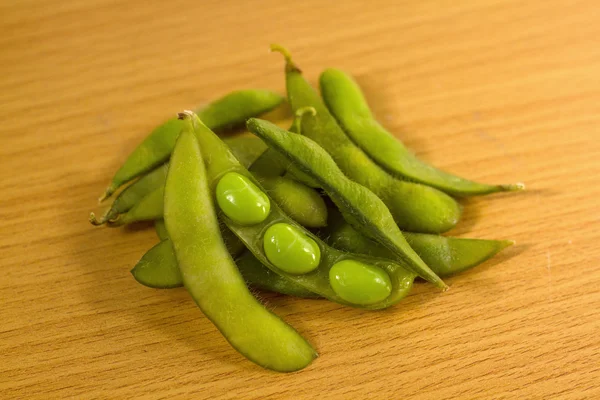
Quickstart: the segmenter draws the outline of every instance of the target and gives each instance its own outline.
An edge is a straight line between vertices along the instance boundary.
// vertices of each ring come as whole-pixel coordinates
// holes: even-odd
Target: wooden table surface
[[[600,398],[600,10],[596,1],[348,1],[336,5],[323,1],[234,1],[164,2],[100,0],[76,1],[5,0],[0,3],[0,163],[0,263],[0,398],[243,398],[398,399],[421,398],[502,399]],[[282,57],[268,53],[270,42],[286,44],[313,83],[325,66],[336,66],[351,72],[363,87],[377,117],[422,158],[448,170],[485,182],[527,182],[527,192],[466,200],[463,220],[452,233],[459,236],[515,239],[518,244],[475,270],[447,280],[452,289],[444,294],[422,283],[400,304],[383,312],[367,312],[330,303],[262,294],[269,307],[294,326],[316,346],[321,356],[304,371],[286,375],[265,371],[237,355],[182,289],[157,291],[134,282],[128,271],[157,238],[149,226],[127,229],[93,228],[87,221],[89,211],[99,209],[96,200],[121,162],[152,128],[178,111],[206,102],[233,89],[263,87],[284,92]]]

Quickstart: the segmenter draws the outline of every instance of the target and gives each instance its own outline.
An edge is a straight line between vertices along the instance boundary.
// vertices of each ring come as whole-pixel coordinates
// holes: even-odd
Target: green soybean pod
[[[164,186],[154,190],[145,196],[128,211],[111,220],[107,221],[107,225],[111,227],[121,226],[137,222],[154,220],[163,218],[164,196]],[[90,221],[93,217],[93,212],[90,217]]]
[[[219,212],[219,217],[227,226],[244,244],[260,262],[273,271],[312,292],[328,299],[342,304],[370,309],[380,309],[388,307],[396,303],[406,296],[412,287],[412,283],[416,275],[390,260],[383,260],[362,255],[351,254],[337,250],[327,245],[312,233],[306,230],[284,213],[275,202],[271,202],[270,211],[266,219],[259,223],[253,224],[240,224],[226,216],[223,212]],[[390,295],[382,301],[372,304],[353,304],[345,300],[334,291],[329,280],[329,271],[334,264],[347,259],[358,261],[380,269],[388,275],[391,281],[392,289]],[[287,224],[315,243],[319,248],[320,261],[318,267],[310,272],[299,275],[274,264],[268,257],[265,251],[264,244],[265,232],[274,224]],[[241,166],[224,143],[192,113],[189,112],[181,118],[193,118],[195,131],[203,153],[206,154],[206,165],[210,192],[216,197],[215,191],[219,181],[225,175],[233,172],[243,176],[261,189],[261,186],[251,173]]]
[[[130,154],[125,162],[117,172],[100,200],[102,201],[109,197],[122,185],[151,170],[168,159],[172,151],[177,137],[182,128],[182,123],[177,119],[170,119],[150,133],[138,147]],[[280,95],[270,91],[253,89],[232,92],[218,99],[199,111],[199,115],[213,129],[223,128],[244,123],[247,118],[262,114],[280,105],[283,99]]]
[[[452,195],[461,196],[483,195],[496,192],[522,190],[523,184],[492,185],[475,182],[440,170],[420,160],[412,153],[396,138],[384,128],[375,120],[359,86],[349,75],[340,70],[331,68],[324,71],[320,77],[320,86],[323,99],[328,108],[348,136],[373,160],[392,175],[434,187]]]
[[[292,179],[284,177],[262,177],[259,175],[255,175],[258,180],[269,195],[279,206],[283,211],[303,226],[310,228],[318,228],[326,226],[328,217],[327,212],[327,207],[323,198],[316,190],[304,184]]]
[[[386,204],[399,227],[404,230],[427,233],[439,233],[447,231],[456,225],[460,217],[461,210],[457,202],[445,193],[429,186],[401,180],[391,175],[379,166],[357,146],[347,136],[330,113],[318,94],[304,78],[299,68],[292,62],[290,54],[280,46],[272,45],[272,50],[280,52],[285,56],[286,62],[285,74],[288,99],[295,114],[301,108],[312,107],[316,110],[316,117],[304,119],[301,133],[316,142],[328,152],[342,171],[351,179],[370,189]]]
[[[90,214],[90,222],[94,225],[101,225],[107,222],[117,219],[119,215],[125,213],[131,209],[146,196],[155,190],[163,187],[166,179],[166,175],[168,168],[168,162],[146,174],[125,189],[116,197],[111,206],[98,221],[93,213]]]
[[[226,137],[222,139],[225,142],[241,164],[248,168],[267,150],[267,146],[259,139],[252,135],[246,134],[238,135],[231,137]]]
[[[248,168],[284,212],[305,227],[314,228],[325,227],[327,220],[327,207],[321,195],[311,185],[307,185],[288,175],[283,176],[286,172],[285,164],[289,164],[274,151],[267,148]],[[299,121],[297,117],[289,130],[297,132]],[[234,153],[236,157],[241,162],[240,158]]]
[[[484,262],[505,248],[515,243],[509,240],[490,240],[446,237],[435,235],[404,232],[405,238],[418,255],[424,260],[433,271],[441,277],[453,275],[474,267]],[[340,250],[351,251],[376,257],[395,259],[394,254],[384,247],[362,235],[348,224],[343,221],[322,234],[326,237],[327,243]]]
[[[310,364],[317,354],[310,344],[290,326],[268,310],[253,297],[221,239],[218,223],[208,185],[204,163],[198,142],[191,130],[191,121],[185,121],[184,127],[178,139],[172,156],[165,187],[165,222],[174,250],[184,285],[202,311],[216,326],[233,347],[250,360],[263,367],[282,372],[299,370]]]
[[[159,219],[154,221],[155,229],[157,235],[161,241],[167,239],[168,239],[168,232],[166,231],[166,227],[163,219]]]
[[[252,118],[247,121],[248,129],[262,139],[270,147],[289,160],[299,169],[317,182],[341,211],[345,219],[363,233],[367,235],[388,249],[412,271],[428,281],[443,289],[447,288],[443,281],[428,267],[414,251],[407,242],[384,203],[369,189],[351,180],[343,173],[329,154],[315,142],[304,136],[288,132],[267,121]]]
[[[146,252],[130,272],[134,278],[143,285],[151,288],[166,289],[183,286],[183,279],[179,270],[173,247],[167,237]],[[302,298],[318,298],[319,296],[276,274],[263,265],[249,252],[245,251],[242,255],[235,259],[235,263],[246,282],[251,286],[259,289]]]

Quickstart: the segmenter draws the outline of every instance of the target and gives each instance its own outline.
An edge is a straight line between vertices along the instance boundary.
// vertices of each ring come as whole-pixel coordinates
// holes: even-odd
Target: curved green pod
[[[159,219],[154,221],[155,229],[156,232],[158,237],[161,241],[167,239],[168,239],[168,232],[166,231],[166,227],[163,219]]]
[[[230,137],[224,137],[223,140],[228,146],[238,160],[244,167],[248,168],[267,150],[267,146],[259,139],[252,135],[246,134],[238,135]]]
[[[475,182],[440,170],[420,160],[397,139],[375,120],[359,86],[352,78],[341,70],[329,68],[320,75],[320,86],[323,99],[328,109],[352,141],[379,165],[392,175],[431,186],[450,194],[458,196],[465,196],[482,195],[496,192],[522,190],[523,184],[492,185]]]
[[[282,177],[265,177],[255,174],[255,176],[269,195],[279,206],[283,211],[303,226],[310,228],[318,228],[327,226],[328,212],[327,207],[323,198],[316,190],[290,178]]]
[[[273,271],[312,292],[328,299],[342,304],[370,309],[379,309],[388,307],[396,303],[406,296],[412,286],[415,274],[407,270],[390,260],[382,260],[366,256],[346,253],[330,247],[313,234],[288,217],[278,206],[275,202],[271,202],[271,209],[269,215],[264,221],[251,225],[238,224],[219,211],[219,217],[227,226],[245,245],[259,261]],[[349,303],[336,294],[329,283],[329,271],[334,264],[347,259],[351,259],[381,268],[389,275],[392,285],[392,290],[390,295],[382,301],[374,304],[364,305]],[[263,236],[269,227],[279,223],[291,225],[316,243],[320,250],[320,262],[318,267],[311,272],[299,275],[289,273],[271,263],[266,254],[263,247]],[[195,132],[202,150],[208,156],[206,165],[210,190],[213,195],[220,178],[228,173],[235,172],[254,182],[261,189],[259,182],[244,168],[234,158],[226,145],[195,116],[193,117]]]
[[[316,110],[316,117],[303,119],[301,133],[316,142],[329,153],[339,167],[349,178],[371,190],[386,204],[399,227],[404,230],[427,233],[439,233],[447,231],[456,225],[460,217],[461,210],[457,202],[445,193],[425,185],[404,181],[393,176],[380,167],[355,144],[347,136],[330,113],[318,94],[304,78],[300,70],[292,61],[288,52],[279,46],[273,45],[272,50],[281,52],[286,58],[285,76],[289,103],[295,113],[300,109],[311,107]]]
[[[134,278],[142,285],[153,288],[166,289],[184,286],[172,245],[167,238],[163,240],[146,252],[131,271]],[[263,265],[247,250],[242,255],[234,259],[235,263],[246,282],[251,286],[259,289],[302,298],[318,298],[319,296],[278,275]]]
[[[132,208],[146,196],[155,190],[163,186],[165,181],[169,163],[165,163],[145,175],[123,190],[115,199],[107,211],[103,215],[98,221],[93,213],[90,214],[90,220],[93,225],[100,225],[117,219],[119,215],[127,212]]]
[[[251,294],[221,239],[218,222],[209,190],[206,170],[198,142],[192,131],[191,121],[187,120],[175,146],[165,186],[165,207],[164,218],[185,288],[205,315],[211,320],[233,347],[250,360],[263,367],[282,372],[299,370],[310,364],[317,354],[310,344],[294,329],[268,310]]]
[[[156,189],[151,192],[144,197],[125,213],[120,214],[114,219],[107,221],[108,226],[113,227],[125,225],[141,221],[149,221],[163,218],[164,196],[164,186]],[[90,221],[93,218],[93,212],[90,217]]]
[[[183,125],[177,118],[169,120],[152,131],[144,140],[129,156],[116,173],[100,200],[100,202],[111,196],[120,186],[153,169],[157,166],[167,161],[173,149],[175,141]],[[199,111],[199,115],[211,129],[218,129],[243,124],[247,118],[259,115],[271,110],[282,103],[283,97],[272,91],[251,89],[232,92],[218,99]]]
[[[476,266],[487,260],[505,248],[515,243],[509,240],[488,240],[447,237],[436,235],[403,232],[407,241],[415,251],[439,277],[444,277],[459,273]],[[346,251],[351,251],[376,257],[395,259],[394,254],[384,247],[362,235],[348,224],[342,221],[322,234],[326,237],[327,243],[336,248]]]
[[[385,204],[372,191],[348,178],[338,167],[330,155],[316,143],[307,137],[288,132],[267,121],[252,118],[247,121],[248,129],[266,142],[269,147],[275,150],[302,171],[317,182],[342,212],[346,220],[362,232],[375,240],[394,253],[395,257],[403,261],[403,265],[425,279],[444,289],[448,286],[423,262],[406,241]]]

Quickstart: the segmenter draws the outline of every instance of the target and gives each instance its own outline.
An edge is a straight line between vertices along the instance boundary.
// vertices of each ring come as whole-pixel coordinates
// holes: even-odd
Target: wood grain
[[[588,399],[600,397],[600,55],[600,15],[596,1],[369,1],[324,2],[240,1],[164,2],[100,0],[76,1],[0,1],[0,161],[0,246],[3,277],[0,281],[0,398],[221,398],[422,399],[431,398],[498,399]],[[322,356],[304,371],[285,376],[260,369],[234,352],[183,290],[156,291],[139,286],[127,271],[157,239],[149,227],[115,230],[93,228],[86,220],[111,175],[146,133],[168,116],[238,88],[263,87],[283,91],[282,59],[266,51],[271,42],[285,43],[313,82],[324,67],[336,66],[353,73],[364,88],[378,118],[421,157],[451,171],[487,182],[527,182],[528,192],[465,200],[465,215],[455,235],[486,238],[511,238],[519,243],[480,268],[448,280],[452,287],[446,294],[421,283],[403,303],[383,312],[365,312],[322,301],[310,301],[265,294],[268,305],[314,343]]]

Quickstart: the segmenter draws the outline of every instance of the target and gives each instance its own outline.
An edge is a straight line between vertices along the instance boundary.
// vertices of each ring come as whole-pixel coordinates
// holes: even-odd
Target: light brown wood
[[[4,1],[0,3],[0,163],[0,268],[0,398],[262,398],[378,399],[447,398],[591,399],[600,397],[600,17],[597,1],[343,1],[190,1]],[[450,171],[489,183],[527,182],[526,193],[497,195],[465,201],[464,219],[454,233],[463,237],[510,238],[519,243],[481,267],[448,280],[452,289],[444,294],[423,283],[402,303],[384,312],[368,312],[319,301],[264,295],[270,307],[316,345],[321,356],[305,370],[288,376],[262,370],[235,353],[208,320],[203,317],[184,290],[150,290],[134,282],[128,270],[157,239],[151,228],[109,230],[92,227],[86,220],[113,172],[148,131],[171,115],[237,88],[263,87],[283,91],[282,58],[267,51],[271,41],[287,45],[311,81],[327,66],[341,67],[358,77],[378,118],[421,157]]]

